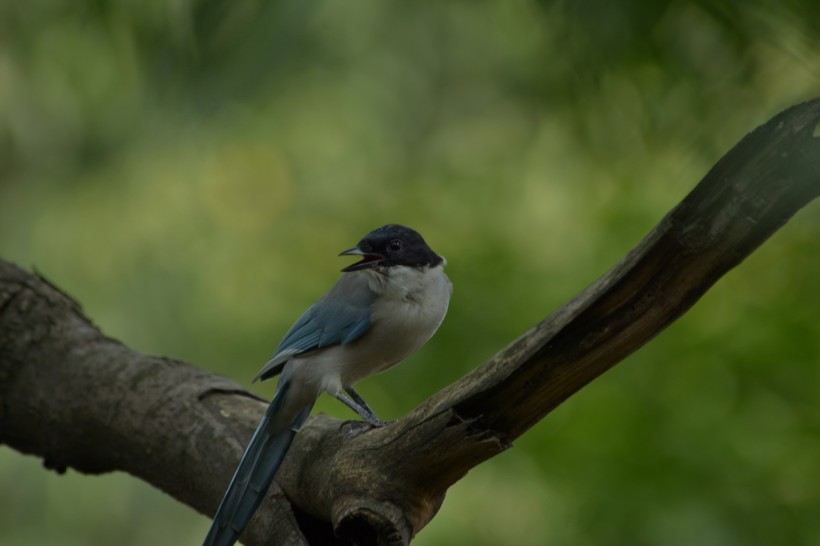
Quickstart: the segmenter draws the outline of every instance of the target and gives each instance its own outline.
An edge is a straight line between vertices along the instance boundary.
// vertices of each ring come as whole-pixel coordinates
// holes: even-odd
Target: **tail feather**
[[[212,525],[202,546],[230,546],[235,543],[266,494],[275,474],[286,454],[298,429],[307,418],[312,408],[312,403],[302,409],[284,430],[276,423],[281,420],[277,414],[283,408],[289,385],[289,381],[281,381],[276,394],[247,447],[216,513]]]

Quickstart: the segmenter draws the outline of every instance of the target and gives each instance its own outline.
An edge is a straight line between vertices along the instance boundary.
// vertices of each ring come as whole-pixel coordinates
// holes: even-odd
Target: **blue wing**
[[[349,273],[342,276],[330,290],[304,313],[289,330],[271,358],[254,379],[265,380],[278,374],[290,358],[332,345],[345,345],[356,341],[371,328],[371,306],[377,295],[369,288],[367,275]]]

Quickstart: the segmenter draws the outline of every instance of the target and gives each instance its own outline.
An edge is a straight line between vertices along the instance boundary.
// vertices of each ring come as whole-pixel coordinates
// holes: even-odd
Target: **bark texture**
[[[468,375],[428,399],[410,414],[387,427],[375,430],[362,423],[314,416],[297,436],[268,497],[242,537],[244,544],[372,544],[405,545],[436,513],[448,488],[471,468],[509,447],[510,443],[575,392],[648,341],[691,307],[720,277],[746,257],[800,209],[820,193],[820,140],[815,136],[820,118],[820,99],[789,108],[745,137],[711,169],[702,181],[630,253],[591,286]],[[42,457],[47,468],[95,473],[122,470],[148,482],[208,516],[212,515],[266,404],[231,381],[178,361],[139,354],[99,332],[71,299],[42,278],[0,260],[0,443]]]

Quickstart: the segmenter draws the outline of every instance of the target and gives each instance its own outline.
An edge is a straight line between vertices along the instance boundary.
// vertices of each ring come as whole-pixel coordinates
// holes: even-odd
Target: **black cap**
[[[361,239],[355,248],[344,251],[340,255],[361,255],[363,259],[341,270],[347,272],[377,267],[384,268],[399,265],[414,267],[432,267],[442,263],[443,259],[430,249],[420,234],[411,228],[396,224],[388,224],[371,232]]]

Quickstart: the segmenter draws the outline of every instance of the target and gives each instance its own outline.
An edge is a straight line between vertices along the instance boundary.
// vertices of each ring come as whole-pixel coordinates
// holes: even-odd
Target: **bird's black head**
[[[343,273],[370,268],[384,268],[399,265],[414,267],[435,266],[442,263],[443,259],[434,252],[430,248],[419,233],[407,227],[395,224],[388,224],[373,231],[360,240],[355,248],[344,251],[339,255],[353,255],[362,256],[361,260],[343,269]]]

